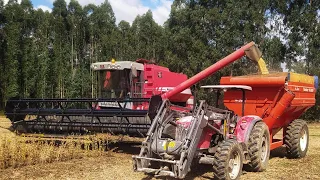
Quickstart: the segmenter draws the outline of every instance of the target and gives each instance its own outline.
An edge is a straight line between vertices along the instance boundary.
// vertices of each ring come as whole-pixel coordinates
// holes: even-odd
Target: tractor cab
[[[239,85],[208,85],[200,87],[203,89],[207,89],[211,92],[217,93],[216,94],[215,104],[204,104],[205,113],[204,117],[208,120],[209,124],[211,124],[217,128],[220,129],[222,133],[216,135],[222,135],[223,139],[229,139],[234,132],[237,122],[240,117],[236,115],[233,111],[226,108],[221,108],[221,104],[220,99],[223,99],[222,95],[227,92],[242,91],[242,98],[237,101],[238,103],[242,103],[242,117],[244,113],[245,102],[246,96],[245,97],[246,91],[250,91],[253,89],[249,86]],[[205,133],[207,137],[202,138],[200,141],[199,146],[200,149],[206,149],[210,148],[210,141],[212,144],[212,137],[211,139],[212,134],[208,133]],[[189,117],[185,117],[177,120],[177,124],[180,124],[187,128],[191,123],[192,119],[190,115]]]
[[[223,93],[229,91],[227,92],[234,91],[241,91],[242,93],[242,98],[237,100],[238,103],[242,103],[242,116],[244,115],[244,111],[246,95],[246,91],[252,91],[252,87],[243,85],[208,85],[204,86],[201,86],[202,89],[209,89],[210,92],[215,92],[216,94],[216,98],[215,109],[217,109],[218,108],[220,103],[219,100],[222,94]]]

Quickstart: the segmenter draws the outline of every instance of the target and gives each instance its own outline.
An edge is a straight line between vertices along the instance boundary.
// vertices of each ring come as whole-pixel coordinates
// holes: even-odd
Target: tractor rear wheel
[[[240,145],[237,141],[230,139],[224,141],[220,143],[214,156],[213,170],[214,174],[214,179],[216,179],[223,180],[221,179],[232,180],[239,179],[240,175],[242,174],[243,160],[243,153],[242,149]]]
[[[290,158],[300,158],[305,157],[308,149],[309,139],[309,134],[308,127],[306,121],[298,119],[293,121],[288,125],[288,126],[286,130],[286,134],[284,139],[286,147],[287,153],[287,157]]]
[[[259,172],[263,171],[267,169],[270,153],[270,138],[269,131],[267,126],[264,122],[260,121],[255,124],[250,134],[249,138],[248,147],[248,151],[250,159],[250,161],[246,167],[249,171],[258,172]]]

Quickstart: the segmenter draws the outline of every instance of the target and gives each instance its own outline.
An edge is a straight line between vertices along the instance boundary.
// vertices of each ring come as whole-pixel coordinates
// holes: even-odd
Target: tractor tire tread
[[[264,171],[267,167],[268,162],[264,163],[262,163],[260,158],[261,158],[259,146],[260,140],[265,132],[268,131],[268,128],[264,122],[260,121],[261,122],[257,122],[251,132],[249,139],[248,152],[250,157],[250,161],[247,167],[248,170],[250,171],[257,172]],[[270,153],[268,151],[267,160],[268,161]],[[268,134],[268,142],[266,143],[269,143],[269,131]]]
[[[302,129],[305,128],[306,128],[308,134],[308,130],[306,121],[300,119],[296,119],[289,124],[286,130],[286,134],[284,137],[284,143],[286,147],[287,151],[287,157],[290,158],[301,158],[305,156],[308,148],[305,149],[305,151],[301,151],[300,148],[300,134]]]
[[[214,179],[219,180],[229,179],[225,171],[228,159],[230,152],[233,148],[238,148],[241,152],[241,156],[243,159],[242,155],[242,151],[241,147],[237,141],[231,139],[223,141],[221,144],[220,143],[214,156],[213,168],[214,178]],[[240,172],[238,176],[240,176],[242,171],[241,169]],[[242,165],[241,168],[242,169]]]

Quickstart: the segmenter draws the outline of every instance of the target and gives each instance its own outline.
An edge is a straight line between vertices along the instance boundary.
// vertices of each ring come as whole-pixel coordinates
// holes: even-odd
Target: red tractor
[[[287,151],[287,155],[291,158],[301,158],[305,156],[308,148],[309,135],[306,122],[298,119],[300,115],[315,104],[315,96],[317,85],[317,77],[287,72],[281,73],[269,74],[261,59],[261,54],[253,43],[249,43],[233,53],[164,94],[152,97],[150,105],[154,106],[149,114],[153,120],[146,138],[142,144],[140,154],[133,157],[134,170],[158,176],[169,176],[177,178],[185,178],[194,163],[213,165],[214,179],[238,179],[242,173],[243,164],[247,164],[251,171],[263,171],[267,168],[270,151],[285,144]],[[201,86],[216,93],[217,100],[223,94],[224,108],[207,104],[204,99],[190,112],[185,111],[170,102],[169,98],[205,78],[244,55],[256,61],[261,65],[262,75],[258,75],[231,77],[222,77],[219,85]],[[283,136],[279,138],[274,135],[281,131]]]

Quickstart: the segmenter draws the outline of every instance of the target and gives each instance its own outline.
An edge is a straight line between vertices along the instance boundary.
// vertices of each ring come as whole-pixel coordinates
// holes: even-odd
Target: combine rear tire
[[[243,153],[240,145],[237,141],[229,139],[222,142],[218,147],[216,152],[214,156],[213,170],[214,174],[214,179],[223,180],[221,179],[232,180],[239,179],[239,178],[242,173],[243,161]]]
[[[309,137],[309,133],[307,125],[305,121],[303,120],[298,119],[293,121],[292,121],[287,128],[285,138],[285,142],[287,153],[287,157],[290,158],[301,158],[305,157],[308,149]]]
[[[248,170],[251,171],[255,172],[259,172],[263,171],[267,169],[270,153],[270,138],[269,131],[267,126],[264,122],[260,121],[255,124],[253,128],[249,137],[248,150],[250,161],[247,167]]]

